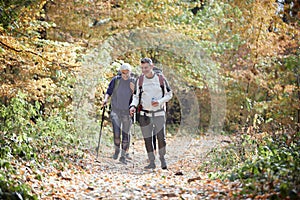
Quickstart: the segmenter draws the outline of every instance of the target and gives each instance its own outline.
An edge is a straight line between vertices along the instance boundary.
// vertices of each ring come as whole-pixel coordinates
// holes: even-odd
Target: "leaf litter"
[[[189,137],[177,137],[167,138],[167,152],[166,159],[168,163],[168,170],[161,170],[159,159],[156,157],[156,169],[152,170],[143,170],[144,166],[148,164],[143,139],[136,140],[130,151],[132,159],[125,165],[118,161],[111,158],[113,152],[113,148],[103,146],[98,160],[96,162],[95,152],[87,152],[85,158],[68,165],[68,169],[59,170],[54,168],[41,170],[43,174],[41,180],[31,178],[27,179],[27,183],[32,186],[32,190],[39,196],[39,199],[221,199],[232,198],[241,187],[241,183],[237,182],[222,181],[218,179],[214,180],[209,179],[208,174],[204,171],[199,171],[199,165],[205,161],[208,152],[221,143],[225,136],[202,136],[197,139]],[[24,174],[24,167],[20,170]],[[178,146],[180,143],[185,145]]]

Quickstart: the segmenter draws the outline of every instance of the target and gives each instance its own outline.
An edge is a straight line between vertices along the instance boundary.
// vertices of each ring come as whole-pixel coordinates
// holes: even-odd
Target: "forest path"
[[[167,138],[167,153],[166,158],[168,166],[168,170],[161,170],[158,157],[156,157],[156,169],[152,170],[145,170],[144,166],[148,164],[143,139],[133,139],[134,145],[131,145],[130,150],[131,160],[125,165],[117,160],[112,160],[113,148],[103,145],[97,161],[94,154],[88,154],[85,159],[78,161],[78,171],[67,171],[61,172],[58,178],[50,180],[53,191],[42,199],[206,199],[222,199],[230,197],[234,191],[238,187],[238,183],[221,182],[220,180],[210,180],[205,172],[199,171],[199,165],[205,161],[207,155],[214,147],[226,145],[223,141],[229,139],[225,136],[219,135],[209,135],[196,138],[183,136],[177,137],[176,136]]]

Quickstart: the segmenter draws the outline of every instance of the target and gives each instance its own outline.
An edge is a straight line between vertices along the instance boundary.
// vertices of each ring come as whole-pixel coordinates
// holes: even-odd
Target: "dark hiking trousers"
[[[150,161],[151,162],[155,160],[154,150],[153,143],[153,139],[152,135],[156,137],[158,142],[158,150],[160,158],[160,159],[165,157],[166,152],[166,146],[165,125],[165,116],[159,116],[149,117],[141,114],[140,119],[140,123],[143,136],[145,143],[146,150]]]
[[[130,128],[132,123],[131,118],[129,114],[129,111],[125,112],[118,112],[111,111],[111,117],[113,128],[114,140],[115,150],[118,151],[120,150],[120,146],[121,140],[122,139],[122,149],[124,153],[129,148],[130,138],[130,133],[129,135]]]

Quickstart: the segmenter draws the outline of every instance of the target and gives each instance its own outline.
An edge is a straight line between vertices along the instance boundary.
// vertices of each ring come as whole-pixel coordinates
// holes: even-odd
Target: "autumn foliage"
[[[79,157],[85,157],[82,149],[71,151],[75,143],[84,148],[78,140],[73,112],[76,91],[74,89],[79,82],[78,77],[84,73],[87,77],[89,73],[83,65],[89,51],[100,48],[104,41],[119,34],[150,27],[180,33],[198,44],[214,64],[200,67],[185,58],[163,50],[158,47],[125,52],[117,57],[109,66],[100,66],[98,73],[103,75],[101,80],[97,80],[96,89],[89,101],[94,103],[94,112],[89,114],[95,121],[99,120],[99,114],[104,91],[111,77],[116,74],[116,63],[127,62],[132,64],[135,73],[139,74],[139,59],[144,56],[148,56],[161,65],[172,66],[172,72],[179,75],[181,79],[171,77],[173,86],[178,91],[193,90],[199,103],[199,125],[198,130],[187,134],[194,136],[221,130],[221,134],[227,134],[233,139],[227,147],[213,150],[209,155],[210,161],[198,167],[213,178],[243,182],[243,193],[256,196],[267,194],[268,197],[287,198],[299,197],[299,174],[300,80],[300,28],[299,1],[284,1],[285,5],[275,1],[172,1],[168,0],[156,1],[101,1],[33,0],[25,1],[15,0],[0,2],[0,130],[1,159],[0,164],[0,195],[22,191],[24,197],[37,198],[30,186],[24,184],[24,168],[28,167],[33,168],[34,179],[40,179],[39,170],[33,167],[35,161],[46,164],[49,160],[55,168],[72,167],[72,164],[57,164],[68,157],[71,163]],[[217,99],[212,99],[211,91],[218,92],[220,88],[211,88],[211,78],[209,74],[216,69],[226,97],[226,115],[223,123],[209,130],[212,113],[212,104],[218,103]],[[168,119],[170,132],[177,130],[182,116],[179,100],[175,98],[170,102]],[[105,127],[109,131],[109,123],[105,123]],[[212,170],[211,166],[219,166]],[[185,80],[183,85],[179,80]],[[165,73],[172,76],[170,72]]]

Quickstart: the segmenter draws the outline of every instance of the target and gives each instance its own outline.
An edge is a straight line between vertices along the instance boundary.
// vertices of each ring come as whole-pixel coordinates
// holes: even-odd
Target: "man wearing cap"
[[[119,161],[125,164],[128,163],[126,159],[130,156],[125,152],[129,150],[130,138],[130,133],[129,133],[132,122],[129,111],[129,107],[134,89],[134,84],[135,80],[130,76],[131,70],[131,66],[127,63],[123,63],[120,68],[120,72],[121,74],[114,77],[112,79],[110,82],[104,98],[103,105],[107,104],[109,97],[111,97],[111,112],[110,116],[112,121],[113,129],[113,135],[115,150],[113,155],[113,159],[117,160],[119,155],[121,151],[121,156]],[[121,149],[119,148],[121,144]]]
[[[140,123],[143,136],[148,157],[150,164],[145,167],[145,169],[155,169],[155,157],[153,145],[153,141],[152,136],[157,136],[159,157],[161,164],[161,169],[167,169],[167,166],[165,158],[166,150],[166,144],[165,125],[166,121],[165,114],[165,105],[172,97],[172,92],[167,81],[163,76],[158,74],[153,71],[154,66],[150,58],[142,58],[141,61],[141,66],[143,79],[143,83],[140,85],[141,76],[136,83],[135,91],[132,102],[130,106],[130,114],[133,115],[136,111],[139,102],[142,106],[140,113]],[[160,83],[163,82],[163,85]]]

